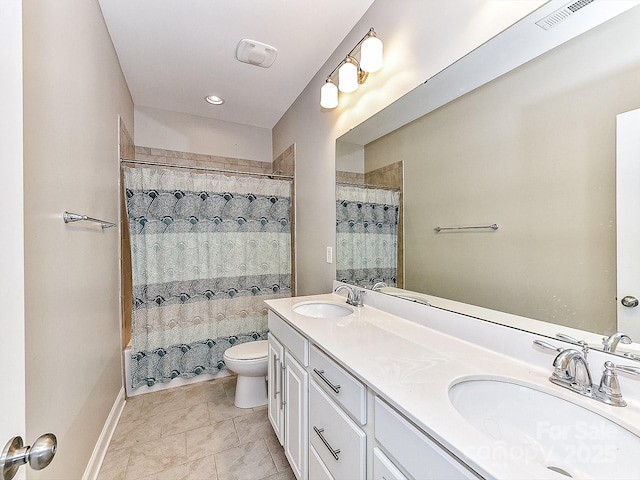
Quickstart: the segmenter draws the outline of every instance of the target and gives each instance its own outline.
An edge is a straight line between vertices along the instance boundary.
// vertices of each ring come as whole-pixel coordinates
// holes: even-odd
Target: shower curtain
[[[134,388],[169,381],[176,377],[191,377],[204,373],[216,373],[225,367],[222,353],[233,345],[267,338],[267,312],[263,300],[291,296],[291,259],[290,200],[291,182],[286,180],[195,173],[166,169],[124,168],[126,206],[130,236],[133,285],[132,326],[132,384]]]
[[[384,282],[389,286],[397,286],[398,230],[398,217],[400,196],[399,192],[385,189],[337,185],[336,190],[336,220],[337,242],[336,262],[337,266],[337,279],[343,282],[358,286],[371,288],[376,282]]]

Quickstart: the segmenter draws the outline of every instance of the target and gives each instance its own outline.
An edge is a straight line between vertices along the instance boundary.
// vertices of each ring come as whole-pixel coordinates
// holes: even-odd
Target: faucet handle
[[[598,390],[597,397],[600,401],[610,405],[623,407],[627,405],[625,400],[623,400],[618,379],[616,373],[618,371],[634,375],[640,375],[640,367],[624,365],[616,365],[609,361],[604,362],[604,369]]]
[[[342,284],[335,288],[334,292],[338,293],[343,290],[347,290],[347,303],[352,306],[363,307],[363,297],[365,290],[354,287],[350,285]]]
[[[556,347],[551,344],[541,340],[537,339],[533,341],[534,345],[546,350],[548,350],[556,352],[561,352],[565,349],[564,348],[558,347]]]
[[[357,289],[353,288],[354,296],[354,301],[353,305],[359,307],[363,307],[363,298],[366,293],[366,290],[362,289]]]
[[[611,369],[615,371],[618,371],[626,373],[633,375],[640,375],[640,367],[638,367],[627,365],[614,365],[612,362],[608,361],[606,362],[605,363],[605,369],[607,366],[607,364],[611,364]]]
[[[561,333],[556,333],[555,337],[581,347],[585,361],[589,351],[589,347],[588,343],[584,340],[578,340],[575,338],[565,334]]]

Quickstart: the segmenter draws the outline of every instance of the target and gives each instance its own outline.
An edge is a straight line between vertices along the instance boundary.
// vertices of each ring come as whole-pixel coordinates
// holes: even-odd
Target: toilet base
[[[237,379],[234,403],[237,408],[251,408],[266,405],[268,400],[266,376],[251,377],[238,375]]]

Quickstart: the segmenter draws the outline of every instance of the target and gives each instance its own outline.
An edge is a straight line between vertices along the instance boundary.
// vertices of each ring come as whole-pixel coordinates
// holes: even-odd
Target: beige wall
[[[96,0],[23,0],[25,235],[25,294],[26,300],[27,438],[30,442],[43,432],[54,432],[59,438],[59,448],[53,463],[40,473],[28,469],[28,478],[81,478],[108,414],[122,386],[119,311],[118,228],[105,229],[81,223],[64,225],[61,214],[66,210],[114,221],[118,219],[118,113],[133,134],[133,104]]]
[[[272,157],[271,129],[222,121],[214,119],[140,106],[135,106],[135,142],[137,146],[202,154],[267,162],[271,163]]]
[[[539,2],[458,0],[454,2],[443,2],[439,0],[377,0],[321,69],[273,129],[273,156],[277,155],[291,144],[296,143],[296,197],[298,294],[308,294],[330,291],[335,272],[335,264],[326,264],[326,246],[335,246],[335,206],[334,202],[335,158],[335,139],[429,78],[533,9]],[[332,111],[322,112],[319,105],[319,91],[327,75],[368,30],[372,25],[384,43],[385,53],[385,67],[380,71],[371,75],[364,86],[354,93],[341,96],[340,105]]]
[[[401,157],[405,164],[406,288],[589,331],[611,334],[616,328],[615,141],[615,114],[640,107],[640,49],[625,46],[640,45],[640,10],[635,9],[531,62],[513,72],[366,146],[366,162],[376,166]],[[436,234],[433,227],[495,223],[501,224],[499,232]]]

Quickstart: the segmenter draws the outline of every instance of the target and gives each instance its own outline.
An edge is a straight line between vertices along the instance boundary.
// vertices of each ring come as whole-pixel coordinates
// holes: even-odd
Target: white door
[[[2,307],[0,315],[0,364],[2,368],[2,387],[0,395],[0,453],[10,438],[17,436],[25,437],[25,375],[24,268],[23,227],[23,177],[22,72],[22,2],[18,0],[3,1],[0,19],[0,64],[3,70],[0,78],[0,160],[3,170],[0,176],[0,189],[3,193],[3,217],[0,223],[0,300]],[[24,478],[26,467],[22,467],[16,478]]]
[[[283,387],[283,376],[284,350],[282,346],[270,332],[268,335],[268,417],[276,435],[281,445],[284,445],[284,433],[283,426],[284,422]]]
[[[617,115],[616,163],[617,235],[617,307],[618,331],[626,333],[636,342],[640,342],[640,306],[634,306],[640,298],[640,109]]]

